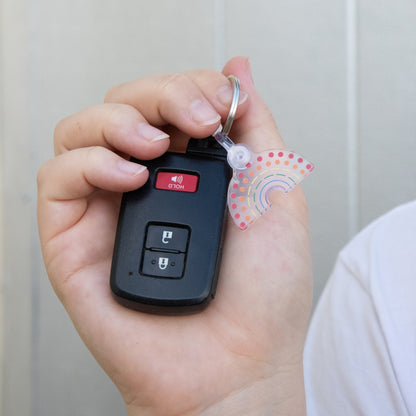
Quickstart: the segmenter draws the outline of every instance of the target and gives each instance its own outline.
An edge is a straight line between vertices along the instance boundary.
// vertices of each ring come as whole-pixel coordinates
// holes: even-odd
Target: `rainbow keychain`
[[[239,98],[240,84],[238,77],[232,75],[228,77],[233,84],[234,92],[229,114],[223,128],[213,135],[220,145],[226,149],[228,162],[233,170],[233,175],[228,188],[228,206],[230,214],[235,224],[242,230],[246,230],[261,216],[268,210],[271,205],[268,196],[272,190],[278,190],[287,193],[297,185],[314,170],[314,165],[302,156],[292,151],[284,150],[268,150],[258,153],[253,152],[251,148],[244,144],[236,144],[228,137],[236,112]]]

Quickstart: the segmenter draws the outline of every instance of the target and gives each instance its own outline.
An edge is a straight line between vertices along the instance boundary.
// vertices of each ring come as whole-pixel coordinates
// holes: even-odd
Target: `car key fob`
[[[204,309],[215,294],[221,258],[227,203],[227,189],[231,174],[225,150],[221,148],[213,138],[190,140],[185,154],[169,152],[156,159],[139,163],[147,166],[149,173],[149,179],[145,185],[139,189],[124,194],[122,199],[116,235],[110,281],[110,285],[115,299],[124,306],[146,312],[172,315],[194,313]]]

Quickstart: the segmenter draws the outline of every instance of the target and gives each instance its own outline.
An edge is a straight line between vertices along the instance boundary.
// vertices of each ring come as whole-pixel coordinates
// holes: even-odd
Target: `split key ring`
[[[227,137],[231,129],[235,116],[236,113],[239,100],[240,90],[240,82],[238,78],[233,75],[229,75],[228,78],[231,82],[233,85],[233,96],[228,116],[227,117],[226,121],[222,130],[222,134]]]

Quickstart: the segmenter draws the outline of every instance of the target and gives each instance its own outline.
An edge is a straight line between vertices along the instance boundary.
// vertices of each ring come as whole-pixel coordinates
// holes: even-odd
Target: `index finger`
[[[183,73],[155,75],[140,79],[113,87],[106,95],[105,101],[128,104],[138,109],[148,122],[155,126],[172,125],[190,136],[200,138],[211,135],[218,127],[221,121],[226,119],[232,99],[233,91],[231,84],[225,75],[213,70],[200,70]],[[247,108],[248,94],[241,90],[239,106],[236,117],[240,116]]]

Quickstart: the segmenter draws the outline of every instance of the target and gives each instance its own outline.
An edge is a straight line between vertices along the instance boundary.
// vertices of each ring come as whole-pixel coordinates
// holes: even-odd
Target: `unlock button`
[[[183,274],[184,267],[184,263],[185,253],[173,253],[145,250],[143,259],[142,268],[141,272],[146,275],[158,277],[173,278],[181,278]]]
[[[183,226],[182,227],[159,224],[149,224],[147,230],[146,249],[161,250],[169,250],[181,252],[186,252],[189,235],[189,229]]]

